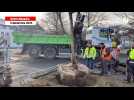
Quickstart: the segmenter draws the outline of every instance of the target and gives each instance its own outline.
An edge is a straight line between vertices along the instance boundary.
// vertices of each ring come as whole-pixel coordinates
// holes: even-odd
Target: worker
[[[99,48],[99,56],[97,60],[100,62],[101,62],[101,66],[102,64],[102,57],[101,57],[103,52],[104,52],[106,48],[104,43],[100,43],[99,46],[100,50]]]
[[[102,52],[105,51],[106,47],[105,49],[105,44],[104,43],[100,43],[100,53],[102,56]]]
[[[91,41],[90,40],[87,44],[87,48],[86,46],[84,53],[84,58],[86,61],[86,63],[87,67],[91,69],[92,71],[95,67],[95,63],[93,62],[95,62],[96,54],[96,48],[93,46]]]
[[[131,49],[130,50],[129,49],[127,53],[128,57],[127,66],[127,81],[130,82],[131,82],[131,78],[132,78],[134,83],[134,44],[133,44]]]
[[[112,46],[116,45],[120,45],[120,41],[117,37],[117,35],[115,38],[115,35],[112,39]]]
[[[105,55],[106,47],[104,43],[100,43],[100,54],[102,59],[102,55],[103,57]]]
[[[112,44],[112,50],[111,54],[113,59],[113,67],[112,67],[115,72],[117,72],[117,70],[119,63],[119,58],[120,52],[120,48],[121,47],[117,46],[116,42],[113,46]]]
[[[105,46],[104,46],[102,51],[101,52],[101,56],[102,66],[102,70],[101,74],[103,75],[107,74],[111,74],[111,73],[112,65],[111,67],[112,60],[112,56],[110,52],[110,49],[109,48],[105,48]]]

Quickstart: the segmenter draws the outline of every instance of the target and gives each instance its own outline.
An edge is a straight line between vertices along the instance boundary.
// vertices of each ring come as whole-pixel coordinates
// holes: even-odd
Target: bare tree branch
[[[61,12],[48,12],[45,16],[45,24],[48,24],[46,26],[48,30],[48,32],[58,34],[62,34],[66,33],[64,28],[63,19],[62,21],[63,18],[61,16]],[[43,22],[44,22],[44,21],[43,20]]]
[[[57,12],[57,17],[58,15],[59,19],[63,33],[65,33],[65,31],[63,23],[61,16],[61,12]]]
[[[86,23],[88,27],[92,25],[94,25],[98,23],[100,21],[106,20],[107,18],[105,15],[105,13],[99,12],[86,12],[85,15],[86,15],[86,19],[87,19],[85,23]]]

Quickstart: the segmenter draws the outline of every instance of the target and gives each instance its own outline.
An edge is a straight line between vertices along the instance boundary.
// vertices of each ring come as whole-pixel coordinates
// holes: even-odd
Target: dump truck
[[[18,44],[23,44],[23,49],[24,49],[23,53],[26,53],[33,58],[37,58],[41,56],[43,56],[48,59],[52,59],[57,57],[55,56],[57,56],[61,53],[71,53],[71,45],[72,39],[70,35],[68,33],[62,34],[59,33],[58,35],[54,34],[45,33],[45,30],[44,33],[38,33],[34,32],[36,33],[24,32],[14,32],[12,33],[13,37],[13,42],[17,43]],[[78,40],[77,44],[81,44],[81,47],[82,48],[84,48],[87,40],[96,40],[92,42],[98,50],[99,48],[98,44],[102,42],[106,43],[101,40],[103,39],[99,40],[96,44],[97,39],[93,37],[92,39],[91,35],[92,37],[92,34],[88,34],[86,35],[83,31],[82,36],[82,42],[80,43]],[[108,43],[111,41],[107,41],[106,44],[108,44],[110,46],[111,43]],[[81,49],[77,49],[77,51],[81,52],[82,53]],[[97,36],[96,33],[95,36]],[[105,42],[106,40],[107,40],[106,38]]]
[[[72,42],[70,35],[65,34],[63,35],[57,35],[41,34],[26,33],[20,32],[13,32],[13,41],[18,44],[23,44],[23,46],[25,49],[24,53],[28,53],[31,57],[37,58],[41,56],[42,55],[46,58],[50,58],[50,59],[54,58],[58,55],[60,54],[58,53],[65,52],[63,51],[70,53],[68,52],[72,52],[70,50],[71,40]]]

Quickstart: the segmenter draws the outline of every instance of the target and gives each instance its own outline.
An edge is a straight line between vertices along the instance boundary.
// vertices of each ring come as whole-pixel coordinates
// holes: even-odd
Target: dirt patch
[[[134,83],[127,83],[127,81],[123,80],[122,81],[120,80],[115,79],[111,76],[103,76],[91,74],[88,75],[87,84],[84,86],[82,87],[134,87]],[[56,72],[52,72],[54,73],[51,73],[47,75],[41,77],[37,79],[35,79],[26,83],[25,83],[20,86],[25,87],[25,86],[28,87],[79,87],[77,86],[68,86],[62,85],[57,79],[57,77],[58,73]]]
[[[37,79],[33,79],[33,80],[26,83],[21,84],[22,87],[26,87],[24,86],[29,87],[44,87],[48,86],[53,87],[69,87],[66,85],[67,86],[63,85],[62,84],[58,79],[58,73],[57,72],[53,72],[53,73],[46,75]],[[96,84],[97,80],[97,78],[93,75],[89,75],[87,80],[87,84],[84,86],[94,86]],[[73,85],[72,85],[72,87],[78,87]],[[69,86],[70,88],[70,85]]]
[[[48,86],[55,87],[64,87],[62,86],[67,87],[63,85],[62,85],[58,82],[57,78],[56,78],[58,73],[56,72],[54,72],[50,74],[43,77],[41,77],[37,79],[33,79],[32,81],[24,82],[20,85],[23,87],[44,87]]]

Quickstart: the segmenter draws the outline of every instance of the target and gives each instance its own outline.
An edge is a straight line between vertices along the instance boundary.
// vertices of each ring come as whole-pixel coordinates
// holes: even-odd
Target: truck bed
[[[70,36],[66,34],[62,35],[56,35],[42,34],[38,34],[26,33],[28,34],[21,32],[13,32],[13,41],[18,44],[71,44],[71,37]]]

